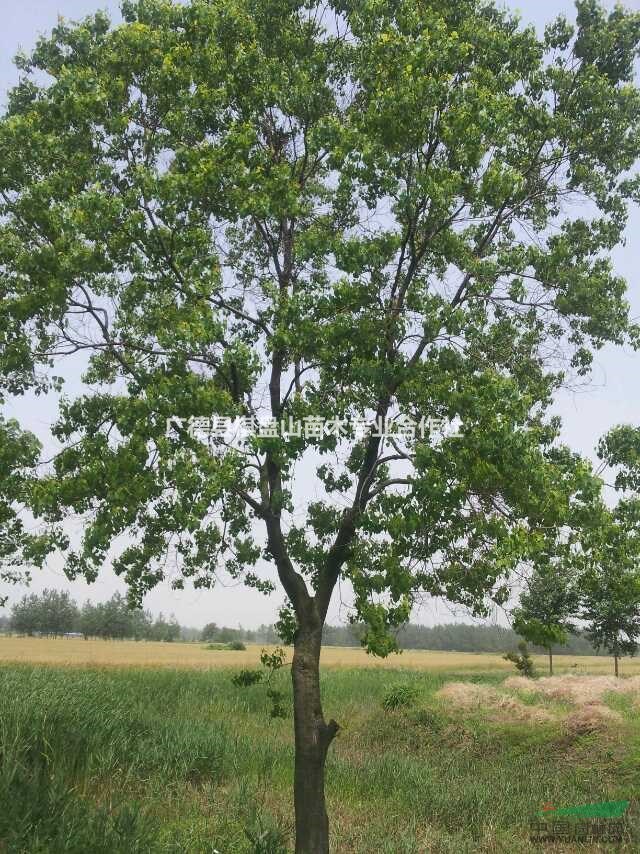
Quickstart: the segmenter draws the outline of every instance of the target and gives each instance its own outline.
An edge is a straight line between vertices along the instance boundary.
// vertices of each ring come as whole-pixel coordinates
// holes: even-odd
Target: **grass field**
[[[90,640],[71,638],[54,639],[5,636],[0,635],[0,661],[59,665],[94,666],[134,666],[208,669],[226,667],[255,667],[259,660],[262,645],[248,645],[246,651],[208,650],[204,644]],[[486,670],[512,672],[513,666],[498,654],[445,652],[421,650],[407,650],[382,660],[368,655],[360,648],[324,647],[322,655],[322,667],[404,669],[438,671]],[[556,672],[607,673],[613,672],[613,661],[606,657],[556,655],[553,660]],[[620,668],[623,675],[640,675],[640,659],[621,659]],[[541,672],[547,669],[547,656],[533,656]]]
[[[0,853],[5,854],[215,854],[284,854],[292,840],[291,786],[292,734],[288,673],[277,673],[278,686],[286,693],[287,718],[270,719],[264,684],[241,689],[232,685],[230,667],[256,666],[258,649],[226,653],[186,645],[2,639],[0,646],[0,780]],[[640,792],[640,679],[622,680],[628,691],[615,691],[614,680],[571,675],[535,682],[526,691],[497,657],[415,652],[391,660],[404,669],[352,667],[359,651],[329,650],[322,684],[327,712],[343,725],[330,753],[326,775],[335,854],[470,854],[496,852],[516,854],[541,850],[528,841],[528,818],[548,800],[558,806],[636,798]],[[388,696],[412,697],[413,701],[392,711],[383,707]],[[78,665],[66,667],[10,661],[19,656]],[[602,846],[602,850],[638,851],[637,841],[616,848]],[[599,851],[597,846],[549,849],[560,851]],[[127,659],[145,667],[121,667]]]

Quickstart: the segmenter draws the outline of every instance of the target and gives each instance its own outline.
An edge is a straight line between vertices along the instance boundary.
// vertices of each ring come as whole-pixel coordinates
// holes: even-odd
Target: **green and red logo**
[[[624,800],[557,808],[551,803],[546,803],[531,822],[530,831],[531,842],[544,843],[557,841],[562,842],[621,842],[629,837],[632,831],[625,816],[631,802]]]
[[[614,801],[561,808],[556,808],[552,804],[548,803],[543,806],[542,810],[537,813],[537,817],[543,818],[570,817],[589,819],[618,819],[623,817],[631,803],[628,800],[622,801]]]

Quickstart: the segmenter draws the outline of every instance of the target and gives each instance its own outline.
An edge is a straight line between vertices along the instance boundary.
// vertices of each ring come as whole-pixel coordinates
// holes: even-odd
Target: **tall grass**
[[[4,854],[157,852],[282,854],[291,843],[292,721],[269,718],[264,686],[235,687],[229,671],[123,670],[86,670],[9,665],[0,667],[0,852]],[[617,703],[624,721],[611,731],[594,736],[570,736],[554,721],[535,724],[492,719],[447,708],[434,697],[439,688],[456,674],[361,670],[328,672],[322,677],[326,711],[343,724],[328,761],[328,792],[335,852],[375,852],[522,852],[536,850],[528,843],[527,820],[545,801],[566,804],[637,797],[640,789],[640,719],[633,703]],[[390,687],[407,686],[414,700],[394,709],[384,708]],[[474,680],[496,685],[505,674],[474,674]],[[290,696],[287,673],[279,673],[278,688]]]

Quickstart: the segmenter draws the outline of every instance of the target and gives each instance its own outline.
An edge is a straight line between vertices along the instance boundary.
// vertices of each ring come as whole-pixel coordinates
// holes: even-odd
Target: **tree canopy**
[[[531,525],[558,523],[585,476],[585,465],[557,445],[558,423],[544,414],[563,375],[553,353],[567,352],[576,371],[587,371],[592,348],[637,337],[627,317],[624,282],[613,273],[607,252],[619,241],[639,182],[626,174],[637,156],[640,101],[631,80],[639,17],[581,1],[575,28],[559,19],[541,40],[507,13],[479,3],[353,3],[319,15],[314,6],[265,2],[154,2],[124,3],[125,24],[112,29],[102,13],[74,26],[63,22],[19,63],[22,75],[1,125],[2,385],[11,392],[55,387],[64,359],[84,366],[85,393],[62,400],[55,435],[66,446],[55,460],[55,476],[36,490],[34,509],[57,519],[64,508],[90,516],[82,544],[68,554],[68,572],[94,578],[116,538],[126,542],[113,561],[137,599],[164,576],[168,552],[182,579],[208,586],[220,568],[269,589],[253,568],[263,551],[253,518],[266,522],[267,551],[296,610],[313,595],[323,614],[340,573],[352,582],[359,616],[371,625],[368,643],[384,651],[386,624],[406,619],[413,590],[422,589],[476,605],[529,547]],[[217,437],[206,448],[184,430],[167,436],[167,419],[194,417],[392,419],[400,414],[461,424],[455,437],[354,438],[351,419],[335,435],[252,438],[240,449]],[[311,453],[321,493],[296,516],[295,466]],[[386,609],[371,594],[391,591]],[[572,199],[580,201],[579,214],[565,215]]]
[[[632,77],[640,36],[640,15],[579,0],[575,25],[560,17],[540,37],[505,10],[479,0],[356,0],[320,6],[297,0],[125,0],[123,24],[112,28],[102,12],[77,25],[62,22],[18,63],[22,74],[0,125],[0,388],[9,394],[64,388],[64,380],[82,371],[83,392],[62,397],[55,435],[63,446],[50,470],[29,488],[30,508],[56,528],[68,513],[84,514],[84,537],[67,549],[67,573],[94,579],[109,555],[136,603],[163,578],[210,587],[222,571],[268,592],[275,584],[258,559],[270,561],[293,610],[281,618],[295,638],[296,787],[298,851],[326,851],[326,816],[319,783],[326,750],[338,726],[322,719],[317,674],[322,625],[338,580],[349,582],[368,648],[384,655],[395,647],[389,628],[405,621],[417,594],[442,595],[482,613],[487,596],[504,603],[509,571],[537,556],[600,488],[588,464],[559,443],[560,422],[548,414],[555,392],[573,374],[588,374],[594,351],[609,342],[638,344],[638,328],[629,320],[624,281],[613,270],[609,252],[622,240],[629,202],[638,200],[640,179],[631,173],[640,149],[640,96]],[[193,419],[264,421],[243,443],[210,426],[203,443]]]

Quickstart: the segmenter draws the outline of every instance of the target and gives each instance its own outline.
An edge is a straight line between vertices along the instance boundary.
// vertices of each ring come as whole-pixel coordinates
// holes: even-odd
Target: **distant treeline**
[[[410,624],[399,629],[397,633],[400,648],[468,652],[490,652],[501,653],[515,649],[522,638],[510,629],[495,625],[452,623],[432,627]],[[201,632],[200,641],[227,643],[235,641],[250,643],[275,644],[281,642],[273,625],[262,625],[256,629],[233,628],[210,623]],[[323,641],[325,645],[359,647],[365,631],[364,624],[350,624],[343,626],[325,625],[323,632]],[[556,654],[587,655],[598,654],[584,636],[575,634],[570,636],[567,646],[556,648]],[[544,649],[531,646],[533,652],[547,653]]]
[[[274,626],[265,624],[256,629],[235,628],[209,623],[202,630],[181,626],[173,616],[166,618],[161,614],[154,618],[149,611],[129,608],[125,597],[116,593],[107,602],[95,604],[88,601],[80,607],[66,592],[46,590],[39,594],[28,594],[14,606],[9,614],[0,614],[0,631],[11,631],[19,634],[59,636],[77,634],[85,637],[166,641],[199,641],[229,643],[235,641],[263,644],[275,644],[281,642]],[[451,623],[431,627],[409,624],[400,628],[397,633],[400,648],[466,652],[503,652],[515,649],[521,638],[513,630],[497,625]],[[343,626],[324,626],[323,640],[326,645],[358,647],[364,632],[364,625],[350,624]],[[565,647],[556,647],[556,654],[587,655],[598,654],[584,636],[573,634]],[[532,646],[532,652],[546,652]]]
[[[405,625],[396,632],[400,648],[466,652],[494,652],[499,653],[516,648],[522,638],[511,629],[496,625],[485,625],[458,623],[451,623],[430,627],[412,624]],[[358,645],[364,632],[364,627],[357,624],[346,626],[325,626],[324,642],[329,645]],[[566,646],[555,648],[556,654],[587,655],[597,655],[595,650],[584,636],[572,633]],[[532,652],[546,652],[546,650],[532,646]]]
[[[54,590],[45,590],[40,594],[30,594],[25,596],[12,608],[10,616],[1,618],[5,629],[19,634],[57,636],[76,634],[86,637],[170,641],[181,639],[184,631],[173,616],[167,619],[161,614],[155,619],[149,611],[129,608],[126,598],[116,592],[107,602],[95,604],[88,601],[80,607],[67,593]]]

